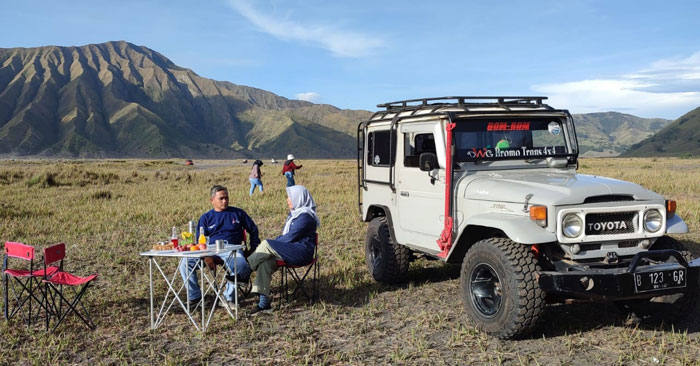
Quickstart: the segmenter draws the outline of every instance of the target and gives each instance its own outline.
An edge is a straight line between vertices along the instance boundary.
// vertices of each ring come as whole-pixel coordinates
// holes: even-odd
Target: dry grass
[[[458,364],[480,363],[518,365],[561,364],[696,364],[700,358],[700,338],[695,331],[645,328],[623,317],[609,304],[550,305],[540,326],[530,339],[500,342],[476,331],[466,322],[458,289],[458,268],[424,260],[413,262],[407,283],[399,287],[375,284],[366,272],[363,245],[365,225],[358,220],[355,161],[306,161],[296,180],[310,189],[320,209],[321,301],[312,307],[297,301],[268,316],[231,321],[222,309],[215,314],[215,323],[205,335],[198,334],[181,311],[170,314],[161,328],[149,331],[147,262],[137,254],[169,235],[171,226],[182,226],[209,208],[207,193],[212,184],[228,185],[232,204],[241,207],[255,219],[263,237],[277,236],[286,214],[284,182],[279,165],[263,165],[265,194],[248,197],[248,167],[228,161],[206,161],[189,168],[176,161],[4,161],[0,170],[0,240],[20,241],[40,246],[61,241],[68,243],[67,269],[80,273],[99,272],[100,277],[87,300],[99,327],[91,333],[74,319],[59,328],[59,334],[47,335],[41,327],[29,330],[16,322],[0,322],[0,364],[216,364],[236,362],[247,364]],[[669,159],[582,159],[580,172],[630,180],[679,201],[679,212],[694,233],[681,237],[697,254],[700,229],[700,161]]]

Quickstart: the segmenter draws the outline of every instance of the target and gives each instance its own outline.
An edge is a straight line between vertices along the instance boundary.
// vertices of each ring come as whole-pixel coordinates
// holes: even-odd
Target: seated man
[[[210,199],[213,209],[205,213],[200,217],[194,238],[199,238],[200,227],[204,230],[204,235],[209,237],[210,244],[214,246],[215,240],[226,240],[232,244],[240,244],[243,240],[243,230],[247,231],[250,238],[251,249],[254,250],[260,242],[257,226],[244,210],[229,205],[229,200],[227,188],[216,184],[210,191]],[[201,298],[201,293],[196,273],[192,273],[187,280],[187,276],[197,264],[198,259],[194,258],[182,259],[179,267],[183,280],[187,282],[189,294],[187,303],[196,304]],[[238,282],[248,282],[251,270],[241,250],[238,250],[225,264],[229,271],[234,272],[234,260],[236,263]],[[227,283],[224,295],[227,302],[234,303],[235,289],[232,283]],[[228,253],[219,256],[223,261],[228,257]]]

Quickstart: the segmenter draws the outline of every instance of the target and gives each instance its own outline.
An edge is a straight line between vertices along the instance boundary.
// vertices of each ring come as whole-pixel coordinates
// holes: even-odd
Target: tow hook
[[[619,258],[616,252],[608,252],[604,261],[605,263],[610,264],[616,264],[619,262]]]

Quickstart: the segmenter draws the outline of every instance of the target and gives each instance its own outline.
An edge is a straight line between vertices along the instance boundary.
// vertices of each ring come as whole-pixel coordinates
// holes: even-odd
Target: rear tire
[[[390,234],[386,217],[375,217],[370,223],[368,227],[365,242],[365,256],[369,271],[372,276],[377,282],[386,283],[396,283],[403,280],[408,270],[411,253],[409,249],[393,241]]]
[[[518,338],[528,333],[536,324],[546,304],[544,292],[540,289],[535,276],[541,269],[534,256],[526,245],[518,244],[507,238],[491,238],[477,242],[468,251],[462,264],[460,282],[465,309],[472,324],[484,332],[502,339]]]
[[[662,323],[671,324],[682,322],[695,315],[699,301],[700,292],[696,286],[682,293],[660,296],[647,299],[640,299],[620,301],[616,302],[618,308],[624,312],[630,313],[634,313],[641,321],[652,324],[658,324]],[[673,249],[679,251],[686,261],[690,262],[692,258],[691,254],[682,243],[668,236],[661,236],[653,245],[649,250]]]

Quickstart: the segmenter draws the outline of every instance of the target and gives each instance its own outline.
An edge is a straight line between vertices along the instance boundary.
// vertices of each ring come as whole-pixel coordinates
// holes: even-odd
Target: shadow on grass
[[[643,330],[653,330],[696,333],[700,330],[700,321],[695,317],[684,322],[678,322],[674,325],[643,320],[623,310],[611,302],[583,302],[568,304],[548,304],[537,327],[533,331],[528,338],[533,339],[540,339],[544,337],[551,337],[562,336],[579,332],[583,333],[602,328],[611,327],[624,327],[637,328]]]
[[[437,265],[439,266],[411,268],[406,275],[404,281],[396,284],[385,284],[379,283],[370,278],[364,281],[358,286],[351,288],[343,288],[338,285],[336,280],[337,276],[331,275],[324,275],[319,278],[320,291],[320,301],[336,305],[355,307],[359,307],[368,303],[371,296],[376,293],[391,292],[411,287],[417,288],[430,284],[453,280],[459,278],[460,269],[458,265]],[[364,277],[367,271],[363,269],[344,274],[352,278]]]

